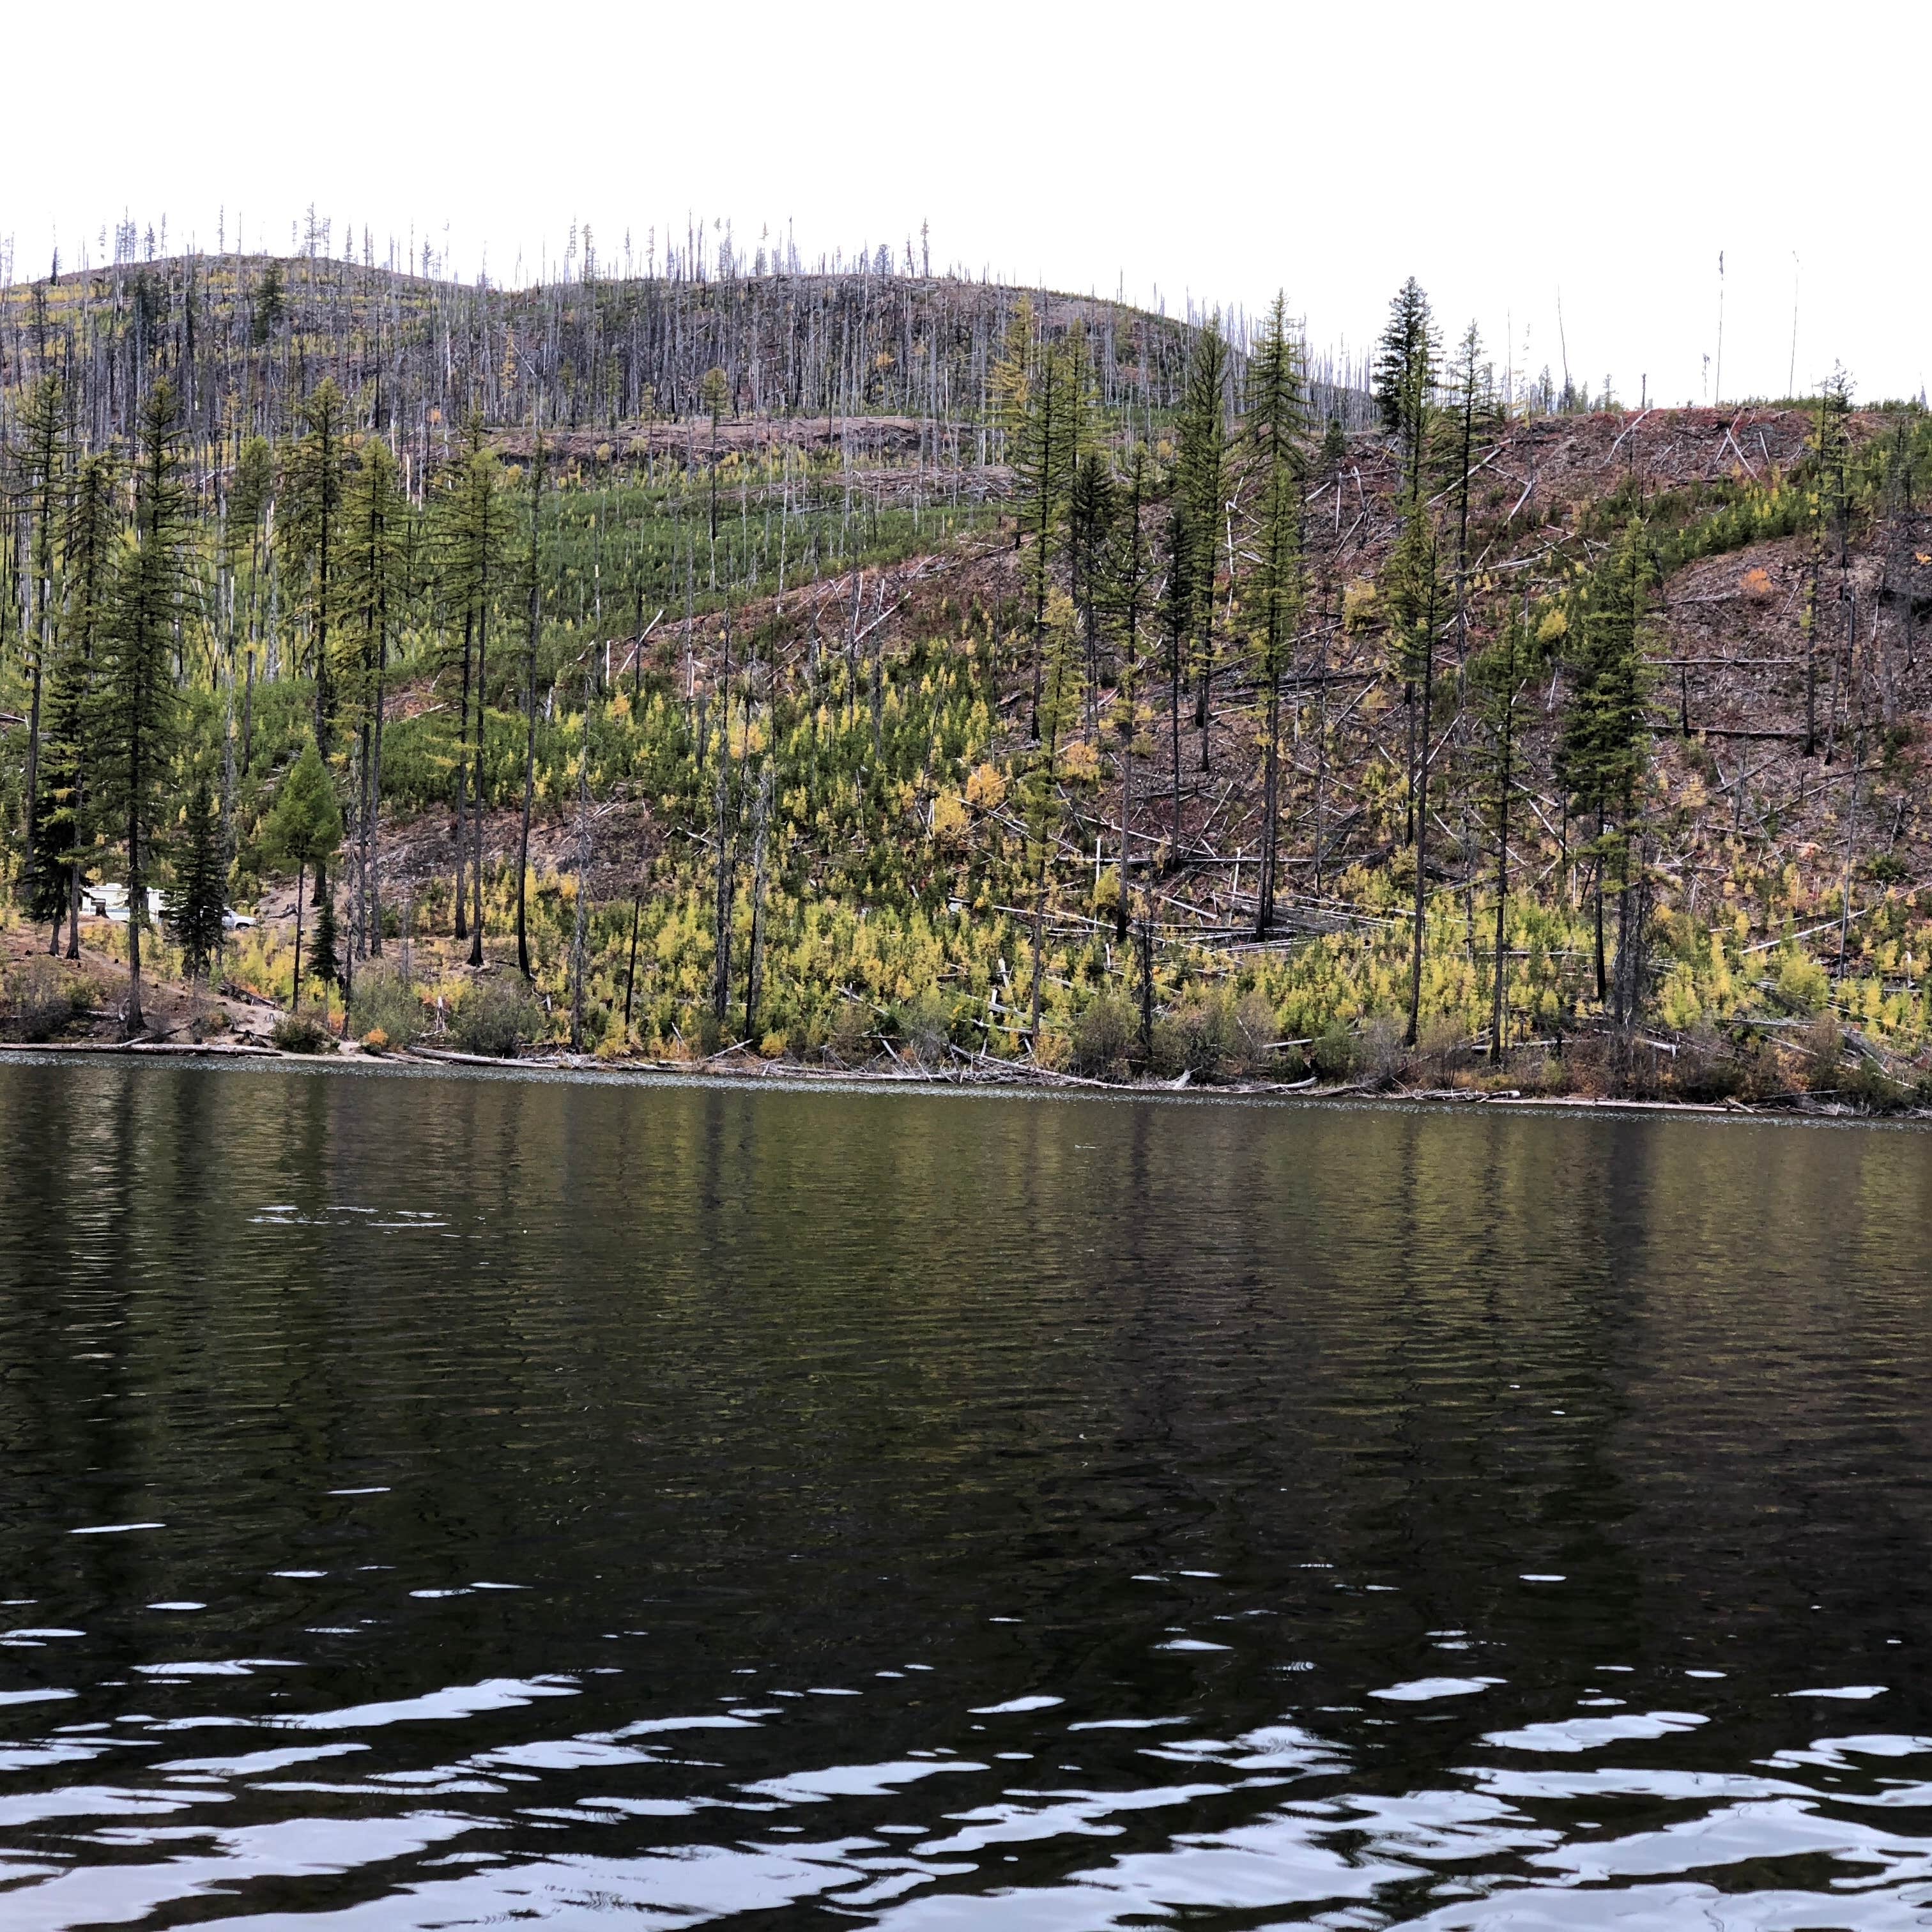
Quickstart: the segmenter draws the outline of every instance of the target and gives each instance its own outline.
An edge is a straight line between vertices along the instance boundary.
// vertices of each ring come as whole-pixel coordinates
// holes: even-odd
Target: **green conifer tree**
[[[1196,335],[1188,367],[1179,419],[1176,496],[1184,518],[1186,562],[1178,582],[1187,599],[1187,634],[1196,685],[1196,723],[1200,734],[1200,769],[1208,769],[1212,680],[1219,662],[1215,624],[1216,590],[1227,505],[1228,348],[1216,316],[1212,316]]]
[[[1418,701],[1427,700],[1428,673],[1433,661],[1432,640],[1444,601],[1439,570],[1439,537],[1432,514],[1425,507],[1418,507],[1406,515],[1387,563],[1378,578],[1376,606],[1383,617],[1391,665],[1403,681],[1403,700],[1409,715],[1407,783],[1403,842],[1412,843],[1416,836]]]
[[[177,402],[172,384],[164,377],[153,385],[142,404],[136,440],[134,540],[116,572],[112,616],[105,631],[93,726],[96,790],[106,821],[115,826],[122,845],[128,890],[129,994],[124,1023],[130,1036],[142,1028],[140,938],[147,916],[147,890],[178,727],[178,698],[171,658],[183,602],[188,502],[179,474]]]
[[[1522,737],[1530,681],[1541,665],[1543,653],[1531,623],[1526,595],[1524,610],[1506,617],[1495,642],[1472,660],[1470,682],[1480,731],[1476,773],[1478,807],[1494,838],[1496,896],[1491,994],[1490,1059],[1498,1064],[1508,1048],[1507,908],[1510,886],[1510,842],[1514,804],[1526,792],[1528,772]]]
[[[324,756],[332,749],[336,710],[332,634],[340,598],[339,560],[346,475],[348,411],[346,399],[332,376],[320,383],[302,406],[306,432],[292,446],[287,476],[288,515],[280,527],[293,581],[302,586],[309,630],[309,662],[314,680],[314,730]]]
[[[1562,722],[1555,766],[1573,806],[1594,820],[1594,961],[1598,998],[1608,999],[1604,932],[1605,884],[1614,868],[1620,897],[1630,883],[1630,834],[1650,728],[1648,699],[1652,676],[1643,643],[1643,627],[1657,577],[1654,545],[1643,521],[1633,517],[1580,594],[1577,621],[1570,626],[1573,682]]]
[[[69,922],[69,956],[78,957],[78,871],[85,856],[86,842],[81,781],[92,693],[88,664],[74,644],[64,640],[58,646],[48,682],[39,773],[38,854],[31,898],[30,918],[50,926],[50,952],[58,952],[62,919]]]
[[[1439,564],[1439,541],[1432,513],[1420,501],[1412,499],[1384,574],[1387,590],[1384,599],[1391,658],[1404,679],[1409,722],[1408,840],[1413,844],[1415,869],[1408,1043],[1414,1046],[1419,1033],[1422,958],[1426,910],[1428,778],[1432,760],[1432,700],[1435,678],[1435,641],[1444,605]]]
[[[1471,497],[1477,442],[1496,428],[1496,408],[1477,324],[1472,321],[1460,341],[1450,380],[1449,446],[1443,453],[1454,507],[1455,543],[1454,605],[1457,662],[1462,663],[1468,656],[1468,592]]]
[[[327,861],[340,844],[344,827],[334,787],[313,739],[281,779],[262,832],[263,855],[271,864],[293,867],[297,876],[294,983],[292,991],[292,1010],[299,1010],[302,959],[303,890],[307,872],[313,866],[316,874],[316,897],[319,904],[330,895],[326,880]]]
[[[1428,299],[1419,284],[1412,275],[1391,301],[1389,320],[1379,340],[1373,370],[1373,392],[1384,428],[1396,438],[1402,450],[1408,493],[1412,502],[1420,500],[1430,408],[1434,391],[1438,347]]]
[[[1102,599],[1108,625],[1118,641],[1118,671],[1109,725],[1121,760],[1121,806],[1118,891],[1115,908],[1116,938],[1125,943],[1130,918],[1129,889],[1135,757],[1141,748],[1142,712],[1140,694],[1142,631],[1155,602],[1158,560],[1144,526],[1144,516],[1153,502],[1156,484],[1151,463],[1144,444],[1136,444],[1130,458],[1110,538],[1102,554]]]
[[[1178,475],[1169,479],[1163,536],[1164,570],[1160,601],[1162,649],[1168,687],[1168,730],[1171,771],[1170,863],[1178,862],[1182,832],[1182,802],[1180,744],[1183,690],[1197,603],[1195,581],[1198,572],[1196,532]]]
[[[1080,616],[1089,727],[1096,724],[1100,672],[1100,655],[1105,555],[1117,512],[1117,488],[1109,457],[1099,448],[1088,447],[1079,456],[1070,491],[1068,524],[1070,594]]]
[[[346,490],[342,577],[344,644],[339,683],[357,738],[356,813],[357,875],[352,902],[355,910],[352,956],[375,957],[382,951],[377,841],[386,675],[392,635],[405,610],[411,514],[393,454],[382,440],[374,437],[365,446]]]
[[[50,701],[49,738],[58,773],[49,792],[55,803],[48,830],[50,848],[64,868],[68,899],[68,958],[80,957],[79,920],[82,880],[97,856],[101,824],[89,766],[104,752],[95,740],[101,649],[113,614],[122,478],[112,454],[95,452],[83,458],[75,472],[65,533],[64,601],[59,651]]]
[[[256,348],[266,347],[272,340],[283,313],[284,302],[283,272],[280,262],[272,259],[267,264],[254,292],[250,339]]]
[[[211,974],[224,944],[228,866],[219,814],[209,784],[204,779],[197,783],[187,810],[174,887],[164,904],[164,918],[182,951],[189,976],[196,981]]]
[[[38,856],[38,820],[43,802],[40,772],[44,688],[53,644],[61,490],[66,454],[66,400],[64,382],[58,374],[44,374],[27,389],[16,428],[24,506],[32,521],[28,562],[32,580],[25,634],[28,707],[22,802],[22,874],[25,898],[36,910],[49,900]],[[57,903],[58,872],[50,869]]]
[[[1059,820],[1060,753],[1078,727],[1082,698],[1077,614],[1067,594],[1055,588],[1049,598],[1046,614],[1046,636],[1040,710],[1040,736],[1026,774],[1024,809],[1034,875],[1030,1037],[1037,1053],[1045,966],[1045,920],[1048,895],[1047,874]]]
[[[322,985],[324,1023],[328,1022],[331,988],[343,982],[344,978],[333,890],[327,880],[325,869],[319,866],[316,871],[315,922],[310,939],[308,973]]]
[[[248,634],[244,646],[243,710],[240,731],[240,776],[244,781],[252,772],[255,687],[261,667],[258,628],[260,614],[264,536],[275,490],[275,464],[273,448],[265,437],[253,435],[241,443],[229,491],[224,534],[231,585],[238,587],[245,563],[248,581]],[[232,796],[224,796],[223,812],[231,824],[234,802]]]
[[[544,446],[540,430],[536,439],[530,470],[529,546],[526,571],[527,609],[524,688],[526,754],[516,890],[516,933],[519,970],[527,981],[533,979],[528,940],[526,906],[530,832],[535,794],[538,664],[544,590],[542,536],[542,498],[545,464]]]
[[[1264,694],[1265,752],[1262,850],[1258,893],[1257,933],[1265,935],[1274,923],[1279,863],[1282,682],[1288,668],[1304,605],[1305,581],[1302,526],[1308,415],[1301,346],[1286,316],[1285,296],[1277,294],[1250,364],[1246,424],[1258,508],[1252,543],[1256,558],[1244,602]]]
[[[1046,650],[1046,611],[1082,452],[1089,438],[1088,356],[1084,338],[1076,334],[1050,345],[1032,338],[1033,362],[1023,386],[1009,386],[1013,398],[1008,448],[1016,483],[1024,592],[1031,614],[1031,736],[1038,741],[1042,729],[1041,709]]]

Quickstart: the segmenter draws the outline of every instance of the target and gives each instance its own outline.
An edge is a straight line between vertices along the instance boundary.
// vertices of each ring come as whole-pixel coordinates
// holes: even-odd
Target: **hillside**
[[[708,412],[700,390],[707,371],[722,371],[728,422],[788,417],[910,418],[950,437],[967,423],[991,431],[990,375],[1018,302],[1030,300],[1047,339],[1079,329],[1090,343],[1099,399],[1108,410],[1170,410],[1184,383],[1190,329],[1174,319],[1090,297],[894,271],[747,272],[741,264],[693,273],[686,257],[660,274],[614,278],[597,273],[523,289],[461,284],[319,256],[291,258],[220,255],[132,260],[8,289],[0,298],[0,392],[19,388],[55,359],[82,378],[95,440],[129,434],[144,368],[162,362],[175,371],[186,425],[199,436],[286,434],[312,386],[332,375],[406,455],[428,466],[447,458],[466,410],[498,424],[526,420],[535,399],[550,429],[626,442],[643,424],[693,419]],[[1360,413],[1361,400],[1340,370],[1315,371],[1323,412]],[[985,440],[974,434],[970,452],[984,460]]]
[[[1932,679],[1920,650],[1928,536],[1914,488],[1932,446],[1919,416],[1817,406],[1524,414],[1440,367],[1388,428],[1360,395],[1305,384],[1272,443],[1256,374],[1269,352],[1108,306],[919,277],[752,276],[472,290],[336,262],[275,264],[278,307],[260,325],[271,264],[229,258],[100,272],[10,296],[1,329],[15,501],[1,682],[8,823],[20,826],[31,666],[68,653],[78,554],[64,514],[38,551],[28,402],[48,370],[71,399],[62,490],[87,444],[113,442],[165,375],[193,505],[171,659],[176,731],[154,796],[161,870],[180,862],[188,791],[205,777],[232,828],[232,892],[272,915],[225,956],[229,983],[288,998],[295,890],[271,835],[282,782],[319,724],[346,826],[334,886],[357,1033],[378,1005],[402,1030],[462,1010],[525,949],[539,999],[511,1028],[613,1056],[744,1051],[772,1060],[1019,1061],[1090,1076],[1450,1082],[1898,1104],[1919,1078],[1932,868],[1921,774]],[[320,387],[343,397],[336,455],[348,527],[386,448],[398,460],[380,618],[350,538],[328,592],[312,533]],[[88,875],[121,876],[125,842],[104,816],[68,850]],[[496,505],[500,549],[478,551],[463,503]],[[483,981],[455,927],[484,916]],[[416,992],[396,998],[395,956],[406,940]]]

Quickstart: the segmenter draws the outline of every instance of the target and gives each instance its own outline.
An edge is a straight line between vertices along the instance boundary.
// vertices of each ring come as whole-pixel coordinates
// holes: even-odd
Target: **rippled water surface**
[[[98,1064],[0,1066],[0,1922],[8,1930],[232,1920],[318,1932],[502,1922],[912,1928],[1916,1927],[1932,1922],[1932,1696],[1928,1688],[1932,1142],[1924,1132],[1658,1120],[710,1088]]]

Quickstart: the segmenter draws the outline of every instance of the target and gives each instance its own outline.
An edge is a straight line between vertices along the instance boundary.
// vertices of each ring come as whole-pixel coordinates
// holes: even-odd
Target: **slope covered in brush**
[[[1704,1081],[1790,1084],[1772,1042],[1804,1037],[1822,1066],[1834,1024],[1903,1078],[1925,1038],[1917,731],[1932,700],[1922,660],[1924,419],[1827,395],[1810,406],[1644,412],[1528,406],[1468,336],[1447,357],[1413,284],[1398,296],[1369,399],[1318,384],[1284,311],[1246,342],[1102,305],[919,278],[771,276],[472,291],[340,264],[222,260],[68,279],[14,298],[0,332],[10,408],[6,798],[16,905],[47,928],[142,850],[170,877],[195,782],[210,784],[242,895],[274,874],[270,824],[286,775],[313,742],[342,802],[345,842],[322,860],[351,982],[405,934],[448,1010],[466,998],[464,964],[516,964],[586,1048],[994,1054],[1090,1069],[1444,1066],[1480,1053],[1515,1079],[1575,1078],[1580,1035],[1602,1034],[1616,1078],[1694,1064]],[[153,700],[157,756],[130,774],[103,725],[131,678]],[[230,969],[287,996],[292,935],[271,922]],[[160,620],[136,623],[126,555],[146,555]]]

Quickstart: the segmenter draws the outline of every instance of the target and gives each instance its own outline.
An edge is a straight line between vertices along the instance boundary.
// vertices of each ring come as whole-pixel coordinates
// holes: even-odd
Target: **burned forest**
[[[1508,365],[1405,283],[1370,358],[1316,354],[1285,297],[1260,316],[1163,314],[934,271],[922,243],[830,263],[700,240],[611,262],[584,236],[534,286],[457,281],[430,253],[165,254],[128,233],[110,263],[10,286],[0,298],[0,1032],[17,1042],[116,1039],[314,1052],[527,1054],[956,1078],[1642,1096],[1873,1110],[1932,1104],[1932,828],[1926,814],[1932,425],[1919,404],[1864,404],[1842,371],[1808,394],[1714,408],[1626,404]]]

